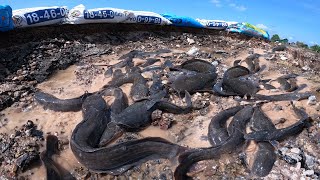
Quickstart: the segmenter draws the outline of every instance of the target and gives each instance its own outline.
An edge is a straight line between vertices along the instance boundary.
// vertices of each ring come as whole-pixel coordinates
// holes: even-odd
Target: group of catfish
[[[251,173],[256,176],[263,177],[269,174],[276,160],[275,147],[277,142],[300,132],[309,125],[310,119],[307,113],[301,108],[297,108],[291,103],[294,111],[300,119],[294,125],[281,129],[277,129],[270,119],[261,111],[261,106],[264,102],[277,101],[289,101],[305,99],[312,95],[311,93],[299,93],[289,79],[294,79],[296,75],[292,74],[281,77],[277,79],[285,91],[292,91],[277,95],[261,95],[257,94],[260,88],[275,89],[269,82],[274,80],[259,79],[258,74],[264,69],[259,66],[259,54],[252,54],[243,61],[235,61],[233,66],[225,71],[220,81],[216,72],[216,67],[208,61],[195,58],[183,61],[179,65],[170,58],[156,66],[155,63],[160,61],[161,54],[172,52],[167,49],[160,49],[154,52],[146,52],[134,50],[120,57],[118,64],[110,65],[105,73],[105,77],[112,77],[112,79],[98,91],[93,93],[85,92],[82,96],[70,99],[60,99],[47,93],[39,91],[35,93],[35,100],[46,109],[65,112],[70,111],[82,111],[83,119],[75,128],[72,133],[70,143],[71,150],[81,164],[93,172],[118,175],[133,167],[149,160],[162,158],[169,159],[178,157],[179,164],[174,173],[175,179],[188,179],[187,173],[190,167],[196,162],[209,159],[218,159],[224,154],[240,153],[236,151],[243,148],[249,140],[254,140],[259,148],[255,155],[254,162],[250,169]],[[152,113],[156,110],[176,114],[187,114],[198,108],[193,106],[190,95],[197,92],[208,92],[218,96],[240,96],[240,101],[250,101],[245,105],[240,105],[221,111],[213,117],[208,129],[208,136],[211,147],[206,148],[192,149],[175,144],[159,137],[149,137],[112,144],[125,132],[137,132],[152,124]],[[61,173],[51,157],[57,152],[57,137],[50,135],[47,138],[47,149],[41,153],[41,158],[46,168],[48,179],[64,179]],[[169,94],[174,94],[178,98],[185,98],[186,106],[179,106],[171,103]],[[119,86],[131,83],[130,99],[134,102],[129,105],[127,96]],[[109,105],[104,101],[104,96],[114,96],[113,104]],[[139,65],[134,64],[133,58],[142,58],[145,62]],[[147,78],[141,75],[145,72],[150,72],[153,77]],[[251,127],[252,132],[246,133],[246,125]],[[227,127],[226,123],[229,118],[233,118]],[[241,63],[247,63],[247,67],[242,66]],[[167,82],[163,83],[165,78]]]

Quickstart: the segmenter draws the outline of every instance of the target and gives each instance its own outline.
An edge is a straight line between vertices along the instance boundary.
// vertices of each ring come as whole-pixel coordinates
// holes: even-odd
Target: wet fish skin
[[[236,107],[229,108],[220,112],[212,118],[208,127],[208,137],[209,141],[212,146],[217,146],[221,144],[226,140],[228,139],[229,135],[226,127],[226,123],[229,118],[233,116],[244,107],[242,106],[234,106]]]
[[[149,125],[150,125],[152,112],[156,110],[157,109],[159,109],[163,111],[178,114],[187,113],[191,111],[192,109],[191,98],[189,94],[187,101],[188,103],[187,107],[180,107],[174,104],[170,103],[166,101],[162,101],[161,98],[147,99],[136,102],[131,105],[122,111],[120,114],[116,115],[112,118],[112,122],[116,123],[118,125],[123,128],[127,131],[136,131],[140,130]],[[165,93],[164,96],[166,95]]]
[[[63,178],[58,168],[52,159],[52,155],[57,154],[58,152],[58,139],[56,136],[52,135],[48,135],[46,138],[46,150],[40,153],[40,158],[45,167],[46,171],[46,179],[49,180],[62,180]]]
[[[70,144],[71,149],[78,161],[91,171],[101,173],[108,173],[116,175],[120,174],[132,167],[148,160],[159,158],[173,158],[178,154],[186,149],[180,146],[169,142],[161,138],[153,138],[153,137],[130,141],[110,146],[111,147],[99,147],[99,140],[110,121],[110,110],[101,96],[97,95],[89,96],[83,104],[83,115],[84,119],[78,124],[72,133]]]
[[[188,70],[193,71],[200,73],[216,73],[216,67],[209,62],[204,60],[198,59],[192,59],[184,62],[180,65],[180,68]]]
[[[170,86],[176,91],[180,93],[181,92],[187,91],[191,93],[197,92],[199,90],[203,90],[207,88],[209,88],[211,89],[215,82],[217,77],[217,74],[205,73],[195,73],[197,74],[184,75],[180,75],[174,80]]]
[[[251,172],[255,175],[260,177],[264,177],[267,176],[272,169],[275,162],[277,158],[276,155],[274,147],[268,142],[257,142],[258,144],[258,150],[255,155],[252,167],[251,168]],[[276,130],[275,126],[272,122],[261,109],[261,106],[258,106],[254,108],[254,112],[250,122],[250,127],[255,131],[267,130],[272,131]]]
[[[129,83],[133,83],[133,85],[130,92],[130,96],[135,100],[143,98],[148,96],[149,90],[149,89],[147,85],[147,80],[138,72],[133,72],[125,74],[122,76],[118,76],[113,78],[104,88],[113,87],[119,87],[124,84]]]
[[[275,131],[264,130],[252,132],[245,135],[245,139],[249,140],[262,141],[280,141],[286,139],[287,137],[295,135],[300,133],[304,128],[309,126],[310,118],[308,117],[306,118],[300,119],[300,120],[292,125],[285,128],[279,129],[273,130]]]
[[[244,133],[244,129],[247,123],[251,117],[254,109],[250,106],[246,106],[241,110],[237,112],[233,119],[233,122],[231,126],[230,137],[220,145],[214,147],[206,148],[202,148],[185,152],[179,156],[179,164],[174,173],[175,180],[183,180],[189,178],[186,174],[192,164],[204,160],[216,158],[217,160],[221,155],[225,153],[229,153],[233,152],[237,149],[244,145],[245,140],[243,137]]]
[[[260,177],[264,177],[268,175],[272,169],[275,162],[277,158],[274,148],[269,142],[259,142],[258,145],[258,150],[255,156],[253,164],[252,169],[251,168],[252,173]]]
[[[149,91],[149,95],[155,94],[163,90],[164,89],[164,85],[162,83],[161,76],[159,74],[155,73],[153,73],[152,80],[153,82],[151,86],[150,87]]]
[[[266,95],[256,94],[252,95],[253,99],[251,101],[263,100],[268,101],[284,101],[301,100],[306,99],[313,95],[314,94],[310,92],[298,93],[294,92],[292,93],[281,94],[275,95]]]
[[[143,64],[139,66],[143,67],[146,67],[154,64],[155,63],[160,61],[160,59],[153,58],[149,58],[145,60],[147,61]]]
[[[262,55],[256,53],[251,55],[250,55],[244,60],[247,64],[248,65],[248,69],[253,73],[255,73],[259,71],[260,69],[259,61],[259,57]]]
[[[72,111],[80,111],[81,109],[81,107],[86,98],[92,95],[94,93],[85,93],[82,95],[78,97],[69,99],[60,99],[50,94],[43,92],[39,91],[35,93],[34,97],[37,102],[42,105],[45,109],[49,109],[55,111],[67,112]]]

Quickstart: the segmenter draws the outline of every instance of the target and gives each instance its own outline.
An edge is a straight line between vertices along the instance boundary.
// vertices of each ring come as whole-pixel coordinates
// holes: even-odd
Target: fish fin
[[[191,96],[188,91],[185,91],[185,98],[187,105],[187,107],[192,107],[192,103]]]

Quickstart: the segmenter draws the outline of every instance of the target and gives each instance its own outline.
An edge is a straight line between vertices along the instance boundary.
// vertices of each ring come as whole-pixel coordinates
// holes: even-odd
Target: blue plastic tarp
[[[270,37],[267,31],[266,31],[251,24],[247,23],[238,23],[236,24],[235,24],[228,26],[227,31],[232,32],[234,32],[244,34],[248,36],[259,37],[261,37],[265,39],[269,39]]]
[[[179,16],[171,14],[165,13],[166,14],[161,14],[161,16],[165,17],[167,19],[171,22],[173,26],[188,27],[200,28],[204,28],[204,26],[200,23],[194,19],[186,16]]]
[[[0,5],[0,31],[8,31],[12,29],[13,29],[12,10],[12,8],[11,7],[7,5],[3,6]]]

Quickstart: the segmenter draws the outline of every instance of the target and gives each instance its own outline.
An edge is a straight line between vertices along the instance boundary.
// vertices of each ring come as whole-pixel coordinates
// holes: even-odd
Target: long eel
[[[34,97],[36,101],[40,104],[46,109],[50,109],[50,110],[66,112],[71,111],[80,111],[82,106],[82,104],[88,96],[92,95],[92,93],[87,93],[87,92],[80,96],[75,98],[69,99],[60,99],[50,94],[44,92],[38,91],[40,92],[36,92]]]
[[[156,137],[152,137],[136,140],[129,141],[105,147],[98,147],[100,139],[110,120],[110,109],[100,95],[92,95],[85,100],[82,107],[83,115],[83,119],[76,127],[72,133],[70,144],[72,151],[80,163],[82,164],[91,171],[101,173],[107,173],[117,175],[122,173],[134,166],[151,159],[163,158],[172,159],[185,149],[178,145],[169,142],[161,138]]]
[[[232,126],[232,132],[227,140],[221,144],[217,146],[208,148],[202,148],[195,150],[188,151],[179,156],[179,160],[180,162],[174,173],[175,180],[184,180],[188,178],[187,173],[191,165],[197,162],[204,160],[216,158],[217,160],[221,155],[225,153],[231,153],[240,148],[244,145],[245,141],[244,136],[245,127],[247,123],[250,119],[254,110],[251,106],[247,106],[241,110],[234,116]]]

